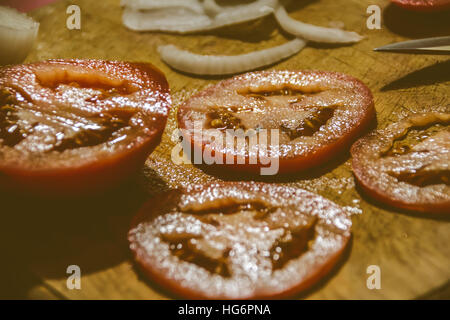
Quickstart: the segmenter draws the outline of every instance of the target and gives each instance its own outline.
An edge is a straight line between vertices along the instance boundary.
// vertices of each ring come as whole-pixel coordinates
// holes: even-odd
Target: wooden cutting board
[[[170,84],[174,102],[172,113],[161,144],[149,158],[140,178],[125,185],[117,191],[89,199],[50,201],[15,198],[2,199],[4,210],[14,214],[4,214],[2,233],[10,250],[9,281],[29,298],[107,299],[164,299],[172,296],[163,289],[146,280],[136,271],[127,248],[126,233],[131,216],[148,195],[179,186],[212,181],[219,178],[190,165],[177,166],[170,161],[170,151],[174,144],[168,136],[176,127],[175,115],[178,104],[193,93],[221,79],[194,77],[176,72],[161,61],[156,51],[157,45],[170,43],[199,53],[232,55],[285,43],[288,36],[280,31],[272,17],[265,18],[260,22],[203,34],[186,36],[155,33],[135,33],[122,26],[119,0],[81,1],[60,1],[31,13],[41,24],[38,42],[27,61],[36,61],[51,58],[93,58],[151,62],[165,73]],[[450,220],[403,213],[387,208],[362,196],[355,186],[347,153],[318,170],[274,181],[304,188],[329,198],[353,212],[353,238],[344,260],[331,275],[300,298],[317,299],[406,299],[431,297],[450,298]],[[270,69],[317,69],[343,72],[363,80],[374,93],[379,128],[413,111],[450,110],[449,88],[450,62],[446,57],[374,53],[372,48],[407,39],[450,34],[449,14],[420,15],[406,12],[389,5],[387,0],[301,1],[290,7],[291,17],[325,26],[331,21],[343,21],[347,29],[355,31],[367,37],[363,42],[351,46],[311,45],[295,56],[271,67]],[[383,10],[382,29],[370,31],[366,26],[366,8],[372,4],[378,4]],[[81,30],[67,30],[66,25],[68,4],[79,4],[82,13]],[[81,290],[68,290],[66,268],[74,264],[81,267]],[[367,289],[367,269],[372,264],[381,268],[381,290]],[[240,179],[234,176],[221,176],[222,179]]]

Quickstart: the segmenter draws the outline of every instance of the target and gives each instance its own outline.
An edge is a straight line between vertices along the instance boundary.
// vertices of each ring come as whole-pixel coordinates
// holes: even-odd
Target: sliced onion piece
[[[257,11],[271,9],[275,9],[278,4],[278,0],[257,0],[251,3],[229,6],[221,6],[217,4],[215,0],[204,0],[203,5],[205,12],[210,13],[214,15],[221,13],[232,13],[236,14],[239,12],[243,12]]]
[[[239,73],[255,69],[275,63],[295,54],[299,52],[306,44],[305,40],[298,39],[294,39],[282,45],[241,55],[231,56],[216,56],[195,54],[188,51],[182,50],[173,45],[160,46],[158,50],[161,56],[162,60],[172,67],[176,69],[187,73],[201,75],[222,75]]]
[[[289,17],[284,7],[280,5],[275,10],[275,17],[281,27],[287,32],[298,37],[308,40],[317,42],[334,43],[351,43],[358,42],[364,38],[356,32],[350,32],[335,28],[327,28],[304,23]]]
[[[211,17],[204,13],[199,13],[187,7],[171,7],[142,11],[131,8],[125,7],[123,15],[123,22],[125,26],[132,30],[139,31],[161,31],[179,33],[186,33],[206,31],[226,26],[258,19],[267,15],[273,13],[273,7],[277,5],[277,0],[259,0],[253,3],[245,5],[239,5],[228,8],[226,8],[215,16]]]
[[[143,12],[129,8],[125,8],[123,14],[123,22],[126,27],[132,30],[139,31],[159,31],[181,33],[188,33],[206,29],[210,27],[212,23],[211,19],[206,15],[197,13],[185,7],[171,7],[173,8],[158,9]]]
[[[181,7],[188,8],[192,11],[199,13],[204,13],[203,5],[201,4],[199,0],[121,0],[121,5],[135,10],[149,10],[166,8],[173,7]]]
[[[231,6],[233,7],[225,7],[214,17],[213,24],[216,27],[220,27],[233,24],[245,22],[257,19],[273,13],[276,6],[277,6],[278,2],[277,0],[259,0],[250,4]]]
[[[0,65],[14,64],[23,62],[31,49],[37,36],[39,27],[39,23],[26,15],[8,7],[0,6]]]
[[[203,3],[204,12],[211,16],[214,16],[221,12],[223,9],[224,8],[220,6],[214,1],[216,0],[204,0]]]
[[[345,23],[341,21],[330,21],[328,24],[328,25],[330,28],[334,28],[343,30],[345,27]]]

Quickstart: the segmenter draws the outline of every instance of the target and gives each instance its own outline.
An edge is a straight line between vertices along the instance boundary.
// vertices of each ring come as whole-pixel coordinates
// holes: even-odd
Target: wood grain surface
[[[2,262],[3,287],[0,294],[40,299],[161,299],[174,298],[168,292],[143,278],[134,266],[127,247],[126,234],[131,216],[148,196],[170,188],[220,179],[239,180],[243,177],[225,175],[190,165],[174,165],[169,158],[173,144],[169,136],[176,127],[175,113],[179,103],[197,91],[222,79],[194,77],[176,72],[161,61],[155,48],[161,44],[173,44],[199,53],[232,55],[277,45],[290,38],[280,30],[271,16],[257,22],[207,33],[186,36],[157,33],[135,33],[122,26],[119,0],[57,1],[30,14],[41,23],[38,43],[26,61],[36,61],[51,58],[93,58],[151,62],[165,73],[171,86],[173,109],[161,144],[149,158],[141,176],[112,192],[87,199],[69,199],[47,200],[2,195],[0,248],[6,253]],[[411,214],[388,208],[365,197],[355,185],[347,151],[340,156],[321,168],[305,174],[269,180],[307,189],[329,198],[353,212],[353,237],[342,263],[321,283],[297,298],[318,299],[387,299],[450,298],[450,219]],[[319,0],[315,1],[297,1],[289,7],[291,17],[325,26],[331,21],[344,21],[346,29],[363,34],[367,38],[356,45],[342,46],[312,44],[295,56],[269,68],[272,69],[314,69],[344,72],[363,80],[374,93],[379,128],[413,111],[450,110],[449,88],[450,80],[450,60],[444,56],[428,56],[375,53],[372,49],[389,43],[415,38],[450,34],[450,13],[426,15],[406,12],[390,5],[387,0]],[[382,29],[369,31],[366,26],[366,8],[372,4],[378,4],[383,10]],[[66,9],[69,4],[79,4],[82,13],[81,30],[66,29]],[[71,264],[80,265],[82,290],[68,290],[66,268]],[[381,269],[381,290],[369,290],[366,285],[367,275],[366,270],[369,265],[378,265]]]

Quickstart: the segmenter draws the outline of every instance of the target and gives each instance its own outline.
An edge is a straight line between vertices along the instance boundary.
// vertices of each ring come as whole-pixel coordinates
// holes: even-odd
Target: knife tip
[[[387,46],[383,46],[383,47],[374,48],[373,51],[378,52],[388,52],[392,50],[393,49]]]

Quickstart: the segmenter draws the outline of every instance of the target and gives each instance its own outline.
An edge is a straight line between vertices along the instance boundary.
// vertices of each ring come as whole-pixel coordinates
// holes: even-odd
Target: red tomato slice
[[[353,172],[362,188],[372,197],[389,205],[404,209],[427,213],[450,213],[450,128],[450,113],[429,113],[427,114],[416,114],[397,123],[391,125],[385,129],[377,131],[357,141],[351,148]]]
[[[221,82],[200,92],[183,103],[178,109],[178,123],[186,140],[198,151],[213,155],[225,163],[225,167],[235,170],[244,170],[256,173],[260,173],[260,168],[266,166],[259,155],[279,157],[279,172],[284,173],[302,170],[317,166],[343,152],[368,126],[375,116],[373,98],[369,89],[359,80],[340,73],[316,71],[270,71],[248,73]],[[225,140],[227,129],[241,129],[245,132],[251,132],[258,137],[260,147],[261,129],[267,129],[268,137],[265,141],[268,145],[272,144],[270,129],[276,129],[279,137],[279,144],[264,154],[249,147],[250,143],[240,148],[232,145],[228,146],[224,141],[222,147],[212,144],[208,136],[195,138],[195,122],[200,123],[200,130],[217,129]],[[245,164],[238,164],[238,157],[245,158]],[[256,155],[256,163],[251,164],[250,159]],[[231,164],[225,160],[234,159]]]
[[[412,10],[419,11],[432,11],[445,10],[450,8],[450,0],[391,0],[393,3],[401,7]]]
[[[150,65],[135,63],[89,60],[52,60],[44,62],[7,67],[0,70],[0,186],[7,189],[41,193],[60,194],[83,193],[110,187],[118,183],[137,171],[148,155],[159,143],[169,111],[170,101],[168,85],[162,73]]]
[[[228,183],[195,186],[182,190],[172,190],[153,199],[144,205],[133,221],[128,236],[130,247],[138,264],[149,278],[182,297],[200,299],[248,299],[279,298],[293,295],[310,287],[324,277],[338,261],[350,238],[351,221],[343,208],[320,196],[301,189],[262,183]]]

